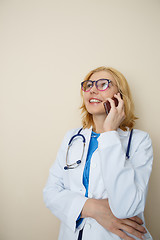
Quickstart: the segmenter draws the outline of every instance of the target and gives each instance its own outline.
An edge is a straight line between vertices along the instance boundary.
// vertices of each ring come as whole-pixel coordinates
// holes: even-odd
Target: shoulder
[[[132,140],[133,138],[132,145],[132,149],[134,153],[138,153],[137,152],[141,155],[141,154],[145,154],[146,158],[145,162],[146,161],[149,161],[147,160],[148,158],[153,160],[152,157],[153,156],[152,141],[148,133],[144,131],[138,129],[134,129],[133,131]]]
[[[150,137],[148,133],[144,131],[137,129],[133,129],[132,133],[131,144],[133,149],[135,150],[142,146],[142,147],[147,148],[151,147],[152,146],[152,142]],[[128,143],[130,135],[130,131],[128,128],[127,131],[124,131],[120,129],[118,132],[122,140],[123,139],[125,138]]]
[[[66,136],[71,136],[77,134],[78,134],[79,130],[83,128],[81,127],[76,127],[78,128],[73,128],[67,131],[65,135]]]
[[[149,142],[147,141],[151,142],[151,139],[148,133],[144,131],[137,129],[133,129],[133,138],[139,142],[144,142],[142,141]]]
[[[133,129],[134,134],[137,135],[145,136],[149,134],[148,133],[144,131],[137,129]]]
[[[61,143],[59,148],[59,152],[63,152],[64,151],[65,153],[68,147],[69,142],[73,136],[77,134],[78,132],[82,127],[76,127],[78,128],[74,128],[67,131],[64,136]]]
[[[139,143],[145,140],[151,140],[149,134],[147,132],[137,129],[133,129],[132,132],[132,140],[137,142],[138,143]],[[130,135],[131,132],[128,127],[127,131],[123,131],[122,129],[118,129],[117,131],[120,137],[128,139]]]
[[[70,140],[74,135],[78,134],[79,130],[83,128],[82,127],[78,127],[76,128],[75,128],[68,130],[64,136],[63,143],[65,143],[65,142]]]
[[[132,134],[132,138],[136,139],[137,141],[139,138],[140,142],[141,140],[146,138],[150,138],[148,133],[144,131],[137,129],[133,129]],[[129,138],[127,137],[129,136],[131,131],[130,131],[128,127],[127,131],[124,131],[120,129],[117,130],[120,136],[125,137]]]

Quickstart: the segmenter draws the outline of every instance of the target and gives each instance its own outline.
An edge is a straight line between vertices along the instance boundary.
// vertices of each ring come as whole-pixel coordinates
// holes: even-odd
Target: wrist
[[[106,128],[105,130],[104,128],[104,132],[115,131],[117,131],[117,129],[110,128]]]
[[[113,131],[117,131],[117,127],[115,126],[111,126],[108,124],[103,126],[104,132]]]
[[[87,200],[84,205],[81,213],[81,218],[84,218],[89,217],[94,218],[95,214],[96,205],[97,201],[98,200],[90,198],[88,199]]]

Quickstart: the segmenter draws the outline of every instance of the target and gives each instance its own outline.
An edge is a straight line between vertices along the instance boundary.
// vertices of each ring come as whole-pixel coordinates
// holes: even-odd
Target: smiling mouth
[[[96,99],[90,99],[89,102],[92,103],[101,103],[103,101]]]

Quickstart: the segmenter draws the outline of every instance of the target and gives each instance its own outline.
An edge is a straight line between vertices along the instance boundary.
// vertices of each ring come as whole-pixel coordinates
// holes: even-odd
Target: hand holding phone
[[[111,107],[111,105],[109,101],[108,100],[102,104],[104,104],[104,106],[107,116],[109,114]],[[119,103],[117,98],[113,97],[112,100],[114,100],[116,108],[118,106],[118,102]]]
[[[103,126],[103,128],[104,132],[113,131],[117,131],[117,130],[120,126],[121,122],[122,123],[126,116],[125,113],[125,109],[124,102],[122,96],[122,94],[118,93],[113,95],[116,96],[111,99],[115,101],[110,101],[110,99],[103,103],[105,108],[106,114],[108,114],[104,121]],[[110,109],[111,109],[111,113],[109,115]],[[112,109],[112,107],[115,109]],[[115,106],[114,104],[115,102]]]

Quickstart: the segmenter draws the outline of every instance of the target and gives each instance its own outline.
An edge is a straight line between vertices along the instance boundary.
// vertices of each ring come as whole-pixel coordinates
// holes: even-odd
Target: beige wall
[[[65,1],[45,0],[22,0],[0,0],[1,70],[0,105],[1,109],[0,126],[1,150],[0,154],[1,168],[1,198],[0,208],[1,218],[0,240],[50,240],[57,239],[59,222],[45,207],[43,202],[42,191],[48,176],[48,170],[55,159],[57,150],[64,135],[67,130],[80,125],[80,112],[78,108],[80,104],[80,83],[87,72],[96,67],[103,65],[115,67],[125,75],[130,85],[136,105],[136,113],[139,118],[137,122],[137,127],[150,133],[153,141],[154,153],[154,165],[150,182],[146,208],[145,212],[147,225],[155,240],[160,240],[159,218],[160,214],[159,206],[160,198],[159,184],[160,180],[159,168],[160,164],[159,159],[160,155],[159,151],[160,135],[159,125],[160,107],[160,99],[159,95],[160,87],[159,61],[160,57],[160,33],[159,29],[160,17],[160,1],[156,0],[111,0],[69,0]]]

